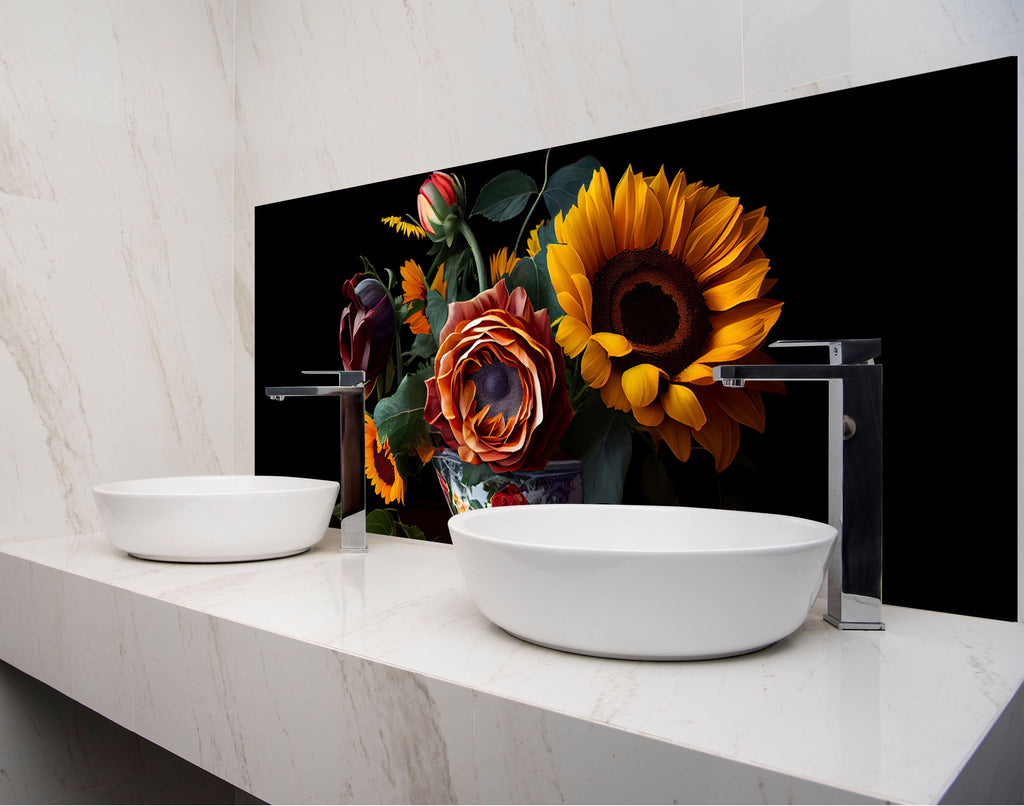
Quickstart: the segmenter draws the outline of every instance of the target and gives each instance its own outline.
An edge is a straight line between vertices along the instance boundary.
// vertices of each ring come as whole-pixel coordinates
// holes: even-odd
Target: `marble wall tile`
[[[233,75],[233,6],[224,0],[192,0],[187,3],[132,3],[56,0],[43,6],[26,0],[11,0],[0,5],[0,29],[5,32],[0,68],[0,154],[0,192],[120,211],[140,216],[231,228],[233,117],[231,107]]]
[[[90,488],[99,481],[178,473],[219,472],[230,468],[232,448],[232,298],[230,286],[231,236],[229,232],[13,196],[0,196],[0,368],[7,393],[0,456],[0,539],[87,532],[99,528]]]
[[[236,209],[239,222],[250,216],[254,205],[597,136],[686,116],[742,98],[739,2],[666,3],[641,0],[629,4],[556,2],[420,2],[339,3],[244,0],[238,4]]]
[[[896,4],[879,0],[784,0],[747,0],[743,6],[743,32],[745,95],[755,97],[888,65],[889,74],[874,74],[876,81],[991,58],[980,53],[979,49],[1001,50],[1000,40],[1024,31],[1024,13],[1014,0],[980,0],[976,2],[939,3],[934,0],[908,0]]]
[[[217,472],[231,468],[233,447],[232,352],[234,309],[231,291],[233,168],[234,5],[228,0],[146,3],[11,0],[0,5],[0,28],[4,33],[0,72],[0,382],[7,392],[0,438],[0,539],[92,531],[98,524],[89,489],[100,480],[182,472]]]
[[[0,4],[0,384],[0,540],[94,531],[99,526],[90,490],[96,482],[117,478],[230,470],[233,450],[232,343],[234,0],[137,3],[114,0],[6,0]],[[40,686],[31,700],[30,721],[15,707],[17,684],[6,676],[0,680],[0,800],[7,802],[98,802],[111,797],[140,802],[167,796],[146,787],[147,776],[180,776],[178,791],[187,798],[187,776],[164,761],[159,769],[139,763],[136,736],[43,718],[60,703],[56,694]],[[54,632],[46,638],[23,632],[15,607],[0,615],[0,633],[28,660],[65,670],[67,648],[116,653],[115,637],[67,629],[68,613],[47,613]],[[123,723],[129,719],[130,692],[116,667],[106,676],[80,680],[85,691]],[[121,764],[42,767],[31,759],[59,760],[73,749],[87,755],[105,747]],[[30,574],[4,582],[12,589],[34,583]],[[95,745],[78,727],[99,736]]]

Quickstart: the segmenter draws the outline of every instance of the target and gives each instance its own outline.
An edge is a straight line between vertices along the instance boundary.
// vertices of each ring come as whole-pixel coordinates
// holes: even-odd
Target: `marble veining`
[[[91,3],[63,0],[43,6],[24,0],[0,4],[0,29],[5,32],[0,69],[0,378],[3,382],[5,424],[0,441],[0,540],[90,531],[99,526],[89,489],[98,481],[185,472],[225,472],[231,469],[235,438],[232,415],[235,313],[232,295],[234,146],[234,3],[222,0],[143,4]]]
[[[1024,625],[887,607],[885,633],[843,633],[823,623],[819,604],[799,632],[763,651],[738,658],[686,663],[646,663],[589,658],[546,649],[513,638],[492,625],[473,607],[450,546],[389,538],[373,538],[368,555],[341,555],[332,529],[323,543],[304,554],[269,562],[204,566],[142,562],[118,552],[100,535],[21,541],[0,546],[0,656],[150,739],[264,799],[315,801],[614,801],[887,800],[933,803],[955,781],[1002,710],[1023,707]],[[1024,753],[1021,735],[1011,733],[1002,748]],[[1000,778],[1024,789],[1024,778]]]

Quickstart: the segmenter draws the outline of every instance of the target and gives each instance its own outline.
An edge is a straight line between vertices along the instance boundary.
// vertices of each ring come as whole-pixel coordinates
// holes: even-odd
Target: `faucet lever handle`
[[[867,339],[810,340],[785,339],[777,340],[769,344],[769,348],[784,347],[807,347],[824,346],[829,348],[829,363],[833,365],[850,364],[862,364],[873,363],[873,360],[881,355],[881,338],[869,338]]]
[[[334,376],[338,381],[338,386],[355,388],[354,387],[365,385],[365,373],[361,371],[328,370],[330,371],[302,370],[300,374],[307,375],[325,375]]]

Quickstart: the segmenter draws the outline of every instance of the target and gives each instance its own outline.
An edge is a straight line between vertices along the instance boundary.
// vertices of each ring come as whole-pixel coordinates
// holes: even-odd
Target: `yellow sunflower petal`
[[[585,201],[581,207],[594,232],[595,245],[598,258],[602,263],[616,253],[616,248],[612,214],[613,204],[609,180],[606,171],[602,168],[595,172],[590,185],[585,192]],[[592,278],[596,266],[588,272],[588,277]]]
[[[628,368],[622,372],[622,388],[633,409],[641,408],[649,405],[657,398],[660,379],[667,376],[665,372],[652,364],[643,363]]]
[[[667,210],[667,219],[663,226],[663,231],[660,246],[662,250],[677,257],[681,257],[693,218],[698,208],[696,200],[698,191],[702,186],[700,182],[687,185],[685,174],[680,171],[673,180],[669,188],[667,199],[662,208]]]
[[[637,422],[646,427],[656,428],[665,420],[665,410],[657,400],[650,405],[638,408],[634,406],[631,410]]]
[[[436,290],[444,297],[446,293],[446,282],[444,278],[444,274],[445,264],[442,262],[439,266],[431,285],[431,289]]]
[[[758,297],[761,291],[763,279],[769,268],[769,260],[764,259],[739,265],[728,271],[719,273],[703,291],[704,300],[711,311],[724,311],[738,304]]]
[[[574,358],[582,352],[591,336],[590,329],[582,322],[577,319],[567,316],[560,318],[555,336],[556,341],[570,358]]]
[[[662,211],[668,209],[667,201],[670,186],[665,171],[663,164],[655,176],[647,179],[648,184],[657,199]]]
[[[572,274],[586,274],[585,268],[577,252],[574,247],[562,244],[550,244],[547,249],[547,264],[549,276],[555,291],[573,293],[575,287],[570,279]]]
[[[580,366],[583,379],[593,388],[602,388],[608,380],[612,367],[607,353],[601,345],[595,340],[591,339],[586,346]]]
[[[706,385],[714,383],[713,372],[712,368],[705,364],[698,362],[694,362],[684,369],[673,378],[675,382],[691,384]]]
[[[782,303],[773,300],[757,299],[736,306],[712,317],[713,330],[706,351],[699,361],[703,363],[725,362],[738,359],[760,344],[777,320],[781,312]]]
[[[727,415],[738,423],[745,425],[759,432],[763,432],[765,424],[765,410],[761,396],[757,391],[744,388],[740,389],[732,389],[718,388],[717,401]]]
[[[576,291],[576,297],[579,301],[585,313],[584,320],[588,327],[592,328],[592,322],[591,318],[593,302],[591,283],[584,274],[572,274],[571,279]]]
[[[691,450],[691,429],[684,425],[680,424],[667,417],[657,429],[657,433],[669,447],[675,457],[680,461],[684,462],[689,459]]]
[[[729,466],[735,458],[739,445],[739,428],[737,424],[726,416],[716,405],[709,409],[709,420],[701,430],[692,432],[692,436],[697,440],[699,444],[712,453],[715,459],[716,470],[720,472]]]
[[[656,242],[661,232],[663,221],[662,209],[654,193],[644,180],[642,174],[635,174],[628,168],[616,188],[613,206],[613,220],[617,251],[648,248]]]
[[[568,292],[557,292],[556,297],[559,305],[567,316],[585,323],[589,322],[589,309],[585,310],[580,301],[576,296]]]
[[[742,212],[738,198],[725,196],[712,200],[695,218],[683,254],[684,261],[696,272],[698,265],[712,249],[731,233],[732,227],[738,220]]]
[[[740,225],[736,230],[738,237],[731,241],[728,247],[707,256],[699,272],[699,281],[703,283],[719,272],[747,261],[755,253],[756,245],[767,229],[768,219],[764,214],[764,207],[746,214],[740,217]]]
[[[625,412],[631,411],[631,407],[628,400],[622,390],[621,379],[621,373],[613,367],[607,382],[600,389],[601,398],[606,407]]]
[[[593,334],[591,338],[602,346],[609,356],[620,357],[629,354],[633,348],[629,341],[623,335],[607,332],[598,332]]]
[[[707,418],[704,411],[695,393],[687,386],[672,382],[661,396],[661,401],[667,415],[677,422],[698,429],[704,428]]]

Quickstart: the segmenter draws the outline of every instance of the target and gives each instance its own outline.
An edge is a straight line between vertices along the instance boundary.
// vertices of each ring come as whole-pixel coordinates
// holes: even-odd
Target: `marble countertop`
[[[780,802],[936,802],[982,780],[1006,781],[999,764],[1019,767],[1024,745],[1024,625],[885,606],[886,632],[840,632],[825,624],[817,607],[797,633],[765,650],[737,658],[694,662],[635,662],[582,657],[524,643],[489,623],[471,602],[451,546],[371,535],[367,555],[338,553],[338,533],[332,530],[306,554],[272,561],[210,565],[156,563],[130,558],[97,534],[0,543],[0,657],[110,718],[265,800],[296,802]]]

